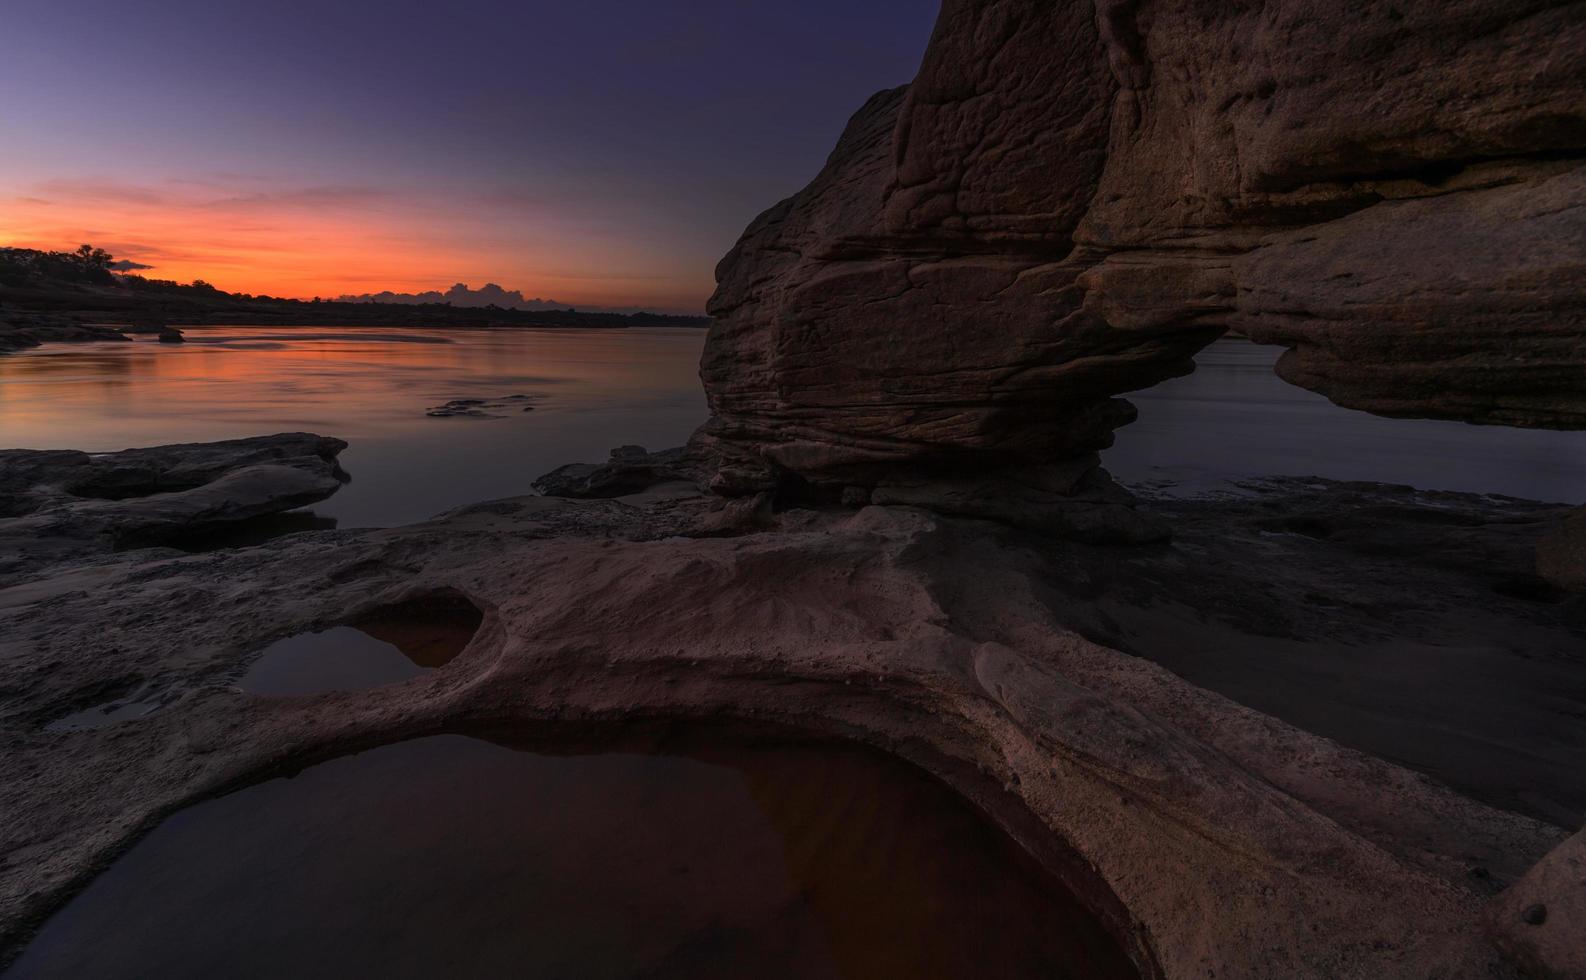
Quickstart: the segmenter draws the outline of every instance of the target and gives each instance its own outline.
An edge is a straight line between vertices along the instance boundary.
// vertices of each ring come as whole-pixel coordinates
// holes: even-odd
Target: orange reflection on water
[[[422,519],[450,506],[528,492],[531,479],[565,462],[604,459],[610,447],[637,442],[657,449],[681,444],[706,415],[696,371],[703,330],[417,330],[362,328],[191,328],[185,345],[163,345],[146,338],[129,343],[53,345],[0,358],[0,447],[110,451],[139,446],[236,438],[286,431],[310,431],[351,441],[343,460],[355,482],[316,511],[360,523],[396,523]],[[486,419],[433,419],[425,411],[458,398],[500,398],[529,395],[534,412],[515,406]]]

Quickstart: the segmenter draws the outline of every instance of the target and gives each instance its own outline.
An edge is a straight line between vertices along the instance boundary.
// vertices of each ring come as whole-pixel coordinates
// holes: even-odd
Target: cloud
[[[118,272],[130,272],[151,269],[156,266],[141,263],[130,260],[118,260],[109,265],[110,270]]]

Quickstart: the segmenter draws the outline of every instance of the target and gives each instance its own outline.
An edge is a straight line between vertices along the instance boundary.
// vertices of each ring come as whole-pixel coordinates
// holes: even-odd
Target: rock
[[[713,416],[694,444],[717,459],[713,490],[729,496],[764,492],[837,502],[851,489],[905,483],[922,503],[1067,532],[1062,494],[1004,503],[1021,472],[1091,458],[1135,413],[1116,397],[1191,370],[1194,352],[1229,328],[1294,349],[1279,365],[1283,377],[1367,411],[1532,426],[1586,426],[1586,24],[1569,6],[1487,0],[1232,5],[1201,0],[947,0],[917,79],[864,105],[811,185],[758,217],[718,267],[713,326],[700,367]],[[998,489],[922,488],[930,474],[974,474]],[[1085,527],[1133,526],[1125,514]],[[1130,507],[1122,497],[1087,509]]]
[[[0,514],[0,553],[13,549],[28,550],[42,543],[97,549],[107,545],[156,544],[177,537],[291,510],[332,496],[347,479],[335,462],[346,442],[303,432],[204,444],[183,444],[94,455],[73,451],[0,450],[0,498],[6,502]]]
[[[110,327],[85,325],[74,317],[64,315],[0,311],[0,353],[37,347],[44,343],[80,343],[130,340],[123,333]]]
[[[1568,980],[1586,977],[1586,896],[1586,829],[1556,848],[1492,904],[1485,914],[1486,927],[1494,942],[1525,968],[1530,976]]]
[[[565,465],[535,480],[533,487],[544,496],[584,499],[608,499],[636,494],[665,483],[703,484],[708,464],[687,448],[677,448],[650,454],[642,447],[629,445],[613,449],[606,464],[573,464]]]
[[[493,418],[500,417],[488,412],[482,411],[480,407],[486,404],[484,400],[474,399],[457,399],[427,410],[426,415],[433,418],[463,417],[486,418]]]
[[[535,406],[521,404],[538,396],[517,394],[500,398],[483,399],[475,398],[455,399],[427,410],[426,415],[433,418],[465,417],[470,418],[504,418],[498,412],[513,408],[525,413],[535,411]]]
[[[758,494],[719,501],[714,509],[685,532],[688,536],[701,538],[728,537],[766,530],[775,525],[774,498],[768,490]]]
[[[1531,427],[1586,429],[1586,212],[1586,166],[1550,176],[1536,165],[1526,180],[1505,171],[1508,180],[1416,199],[1383,202],[1326,224],[1274,235],[1233,263],[1239,291],[1233,322],[1254,341],[1291,347],[1277,365],[1280,376],[1347,406],[1390,416],[1433,417]]]
[[[158,342],[168,344],[180,344],[185,342],[185,337],[182,331],[172,327],[165,327],[160,330],[158,336]]]
[[[1093,456],[1042,467],[1006,468],[985,475],[924,472],[910,481],[902,471],[884,475],[884,481],[869,492],[868,502],[880,505],[907,505],[923,507],[946,514],[988,518],[1017,526],[1037,529],[1066,538],[1095,543],[1146,543],[1169,537],[1170,528],[1159,519],[1136,509],[1134,498],[1112,481]]]
[[[1556,528],[1543,537],[1537,547],[1537,569],[1542,578],[1560,589],[1577,592],[1586,592],[1586,506],[1575,511]]]

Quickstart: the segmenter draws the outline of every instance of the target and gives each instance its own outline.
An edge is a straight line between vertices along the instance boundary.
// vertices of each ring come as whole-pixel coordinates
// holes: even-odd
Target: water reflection
[[[264,696],[302,696],[337,691],[356,691],[399,682],[442,667],[462,653],[482,623],[483,616],[475,606],[458,596],[435,596],[411,600],[377,610],[345,626],[285,638],[263,649],[236,686],[247,693]]]
[[[406,330],[383,328],[191,328],[187,345],[138,342],[52,346],[0,357],[0,448],[75,448],[97,451],[306,429],[351,440],[341,462],[355,481],[313,511],[343,528],[411,523],[471,502],[529,493],[532,479],[569,461],[601,461],[612,446],[637,443],[656,449],[680,445],[708,413],[696,371],[704,330]],[[1121,431],[1106,463],[1125,483],[1174,482],[1182,492],[1224,487],[1228,479],[1267,475],[1313,475],[1572,502],[1586,501],[1586,433],[1543,432],[1432,421],[1389,420],[1349,411],[1279,380],[1271,370],[1279,350],[1223,340],[1201,354],[1197,373],[1133,395],[1142,419]],[[459,399],[499,399],[523,394],[536,411],[489,411],[490,418],[429,418],[426,411]]]
[[[604,459],[610,447],[634,442],[660,448],[681,444],[707,414],[696,371],[705,331],[682,329],[586,330],[421,330],[212,327],[188,329],[186,345],[161,345],[152,340],[86,345],[53,345],[0,358],[0,447],[111,451],[136,446],[235,438],[284,431],[313,431],[350,440],[341,464],[356,480],[314,511],[344,528],[409,523],[479,500],[529,493],[532,479],[568,461]],[[425,409],[459,398],[494,398],[521,393],[535,395],[536,411],[501,420],[427,419]]]
[[[441,976],[864,978],[1114,978],[1136,974],[1091,915],[945,789],[906,766],[866,752],[826,746],[718,744],[699,755],[611,754],[562,757],[518,751],[455,735],[379,748],[207,802],[171,817],[48,922],[14,967],[18,976],[90,978],[136,976]]]
[[[1586,432],[1550,432],[1439,421],[1386,419],[1337,407],[1323,397],[1285,383],[1272,370],[1282,349],[1225,339],[1201,352],[1195,373],[1128,396],[1140,409],[1140,421],[1119,431],[1117,445],[1105,454],[1105,463],[1120,480],[1134,484],[1171,480],[1181,492],[1222,488],[1228,480],[1275,474],[1404,484],[1426,489],[1498,494],[1569,503],[1586,502]]]

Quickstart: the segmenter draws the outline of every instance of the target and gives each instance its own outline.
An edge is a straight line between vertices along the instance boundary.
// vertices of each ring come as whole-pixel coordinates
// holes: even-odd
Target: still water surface
[[[1321,396],[1282,382],[1272,370],[1282,350],[1239,340],[1217,341],[1198,356],[1196,373],[1126,396],[1139,407],[1140,421],[1119,431],[1117,445],[1105,458],[1110,469],[1123,482],[1170,481],[1180,493],[1216,488],[1228,479],[1259,476],[1308,476],[1402,484],[1428,489],[1497,494],[1576,504],[1586,501],[1586,432],[1556,432],[1427,420],[1388,419],[1340,408]]]
[[[707,744],[692,754],[545,755],[451,735],[387,746],[198,804],[167,819],[46,924],[7,978],[254,977],[839,978],[919,980],[983,977],[1107,980],[1138,975],[1090,912],[940,784],[880,754],[829,746]]]
[[[609,448],[630,443],[657,449],[680,445],[707,414],[696,370],[705,331],[682,329],[606,330],[455,330],[219,327],[190,329],[187,345],[163,345],[148,339],[122,344],[57,345],[0,357],[0,448],[74,448],[94,451],[302,430],[345,438],[352,444],[341,460],[354,482],[314,511],[347,527],[407,524],[471,502],[529,493],[532,479],[566,462],[603,460]],[[1432,421],[1389,420],[1340,409],[1322,397],[1285,384],[1271,372],[1279,350],[1223,340],[1202,353],[1196,374],[1129,396],[1141,408],[1141,421],[1120,431],[1106,463],[1124,483],[1172,483],[1180,493],[1219,488],[1229,479],[1269,475],[1323,476],[1578,503],[1586,499],[1586,433],[1540,432]],[[482,410],[496,417],[429,418],[425,411],[458,399],[501,399]]]
[[[569,461],[603,461],[609,448],[630,443],[657,449],[681,445],[707,414],[696,370],[705,331],[695,329],[564,330],[453,330],[217,327],[187,329],[188,344],[168,346],[147,338],[128,343],[53,345],[0,358],[0,448],[69,448],[97,452],[141,446],[224,439],[303,430],[349,441],[340,463],[354,481],[313,511],[346,527],[410,524],[469,503],[531,493],[531,480]],[[425,411],[457,399],[505,399],[515,395],[532,395],[533,412],[505,404],[489,418],[430,418]]]

